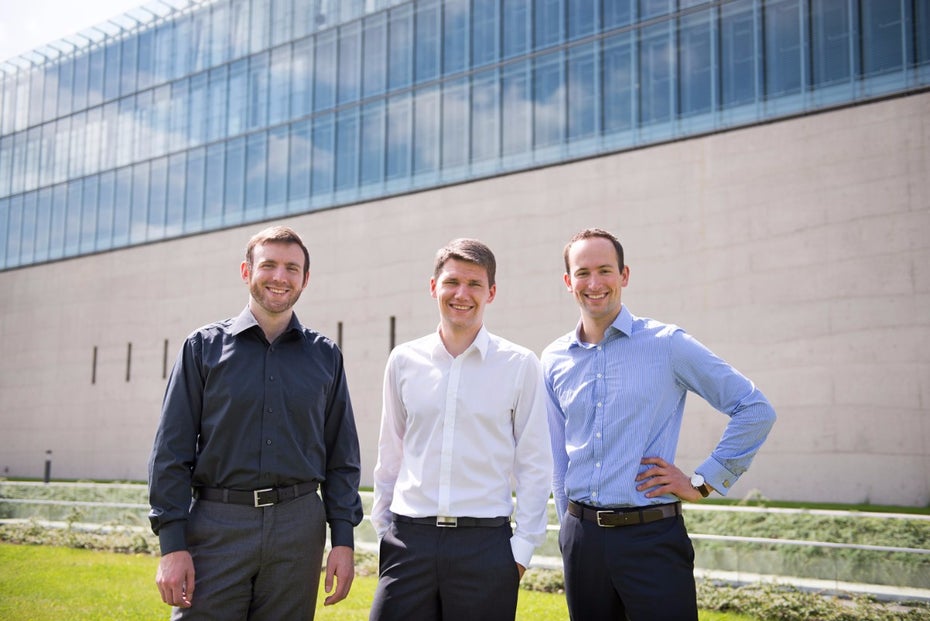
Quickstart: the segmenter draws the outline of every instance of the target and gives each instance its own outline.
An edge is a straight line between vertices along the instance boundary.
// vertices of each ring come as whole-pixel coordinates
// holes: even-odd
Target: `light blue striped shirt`
[[[710,485],[724,495],[747,469],[775,422],[775,411],[755,384],[678,327],[631,315],[625,304],[599,344],[580,343],[577,329],[552,342],[541,356],[549,398],[548,411],[554,462],[553,491],[560,518],[565,512],[568,500],[603,507],[639,506],[676,501],[673,495],[651,498],[636,489],[635,476],[649,468],[639,462],[646,457],[660,457],[674,464],[687,391],[693,391],[731,418],[718,444],[709,458],[696,469]]]

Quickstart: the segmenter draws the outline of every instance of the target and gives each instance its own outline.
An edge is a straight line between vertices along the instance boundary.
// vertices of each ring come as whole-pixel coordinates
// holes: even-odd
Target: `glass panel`
[[[223,224],[223,187],[226,181],[224,174],[226,167],[226,143],[210,144],[207,148],[207,169],[204,187],[203,226],[205,230],[219,229]]]
[[[307,38],[294,45],[292,64],[291,93],[291,118],[300,118],[312,112],[313,58],[313,38]]]
[[[68,158],[69,165],[68,170],[69,179],[83,175],[85,137],[86,127],[86,113],[81,113],[72,116]],[[126,150],[131,156],[132,135],[126,138]],[[30,177],[28,168],[24,168],[22,172],[24,182],[28,183]]]
[[[503,52],[504,58],[508,58],[526,53],[529,49],[530,37],[530,0],[503,0]]]
[[[469,41],[469,25],[470,19],[469,10],[470,0],[446,0],[443,12],[443,32],[442,36],[443,50],[443,70],[446,74],[463,70],[468,67],[469,51],[468,47]]]
[[[500,33],[499,0],[473,0],[472,7],[472,66],[480,66],[497,61],[500,55]]]
[[[166,82],[172,78],[174,50],[174,22],[168,22],[157,27],[155,31],[155,83],[162,83]],[[109,77],[109,55],[108,53],[107,74]]]
[[[639,15],[641,20],[662,15],[668,14],[674,10],[675,0],[640,0],[640,10]]]
[[[190,29],[189,53],[191,57],[190,64],[190,72],[196,72],[201,71],[207,68],[210,60],[209,10],[200,9],[191,14]]]
[[[113,247],[122,247],[127,245],[129,240],[132,189],[132,168],[127,166],[116,171],[116,185],[115,202],[113,216]]]
[[[202,147],[188,151],[186,174],[186,186],[184,220],[184,232],[195,232],[203,229],[205,160],[205,151]]]
[[[902,69],[904,62],[904,27],[901,2],[890,0],[861,0],[863,73],[867,75]]]
[[[189,111],[188,102],[189,80],[176,81],[171,85],[170,122],[170,133],[169,150],[174,151],[184,148],[188,145],[188,133]]]
[[[100,171],[100,152],[102,141],[102,117],[103,111],[102,107],[97,107],[87,111],[87,126],[84,156],[88,173],[94,173]],[[50,156],[49,150],[46,145],[45,137],[43,135],[42,152],[40,155],[40,172],[50,164],[49,156]]]
[[[230,57],[230,37],[229,18],[230,14],[228,0],[223,0],[213,5],[211,12],[210,51],[210,66],[214,67],[228,61]]]
[[[360,93],[361,67],[361,31],[358,23],[354,23],[340,28],[338,55],[339,68],[338,75],[338,103],[342,104],[358,101]]]
[[[476,73],[472,80],[471,101],[471,120],[472,124],[471,147],[471,158],[473,162],[478,162],[496,159],[500,154],[500,89],[497,69]]]
[[[138,37],[127,37],[122,40],[121,72],[120,83],[120,94],[125,95],[133,93],[136,89],[137,65]]]
[[[168,178],[168,159],[163,157],[152,161],[150,170],[151,180],[149,188],[149,204],[147,226],[149,238],[155,240],[164,238],[169,183]]]
[[[48,258],[53,260],[63,257],[64,248],[68,193],[66,184],[62,183],[52,188],[52,195],[50,219],[49,240],[49,247]]]
[[[535,38],[535,48],[539,49],[560,43],[564,37],[563,9],[561,0],[535,0],[534,14],[535,20],[534,34]]]
[[[412,118],[412,98],[408,93],[390,99],[388,105],[386,175],[388,179],[400,179],[409,177],[411,172]]]
[[[171,79],[177,79],[189,75],[192,62],[191,51],[191,26],[190,17],[182,17],[175,22],[174,35],[174,50],[172,58]]]
[[[150,30],[139,32],[137,76],[137,88],[141,90],[149,88],[155,83],[155,38],[154,31]]]
[[[291,35],[293,16],[293,3],[295,0],[272,0],[271,11],[271,44],[275,46],[291,39]],[[298,3],[302,2],[306,2],[306,0],[296,0]]]
[[[288,173],[288,126],[282,126],[269,132],[268,147],[267,188],[265,217],[276,217],[282,215],[286,212]]]
[[[0,258],[5,259],[0,265],[9,266],[15,266],[20,264],[21,244],[21,226],[23,203],[22,195],[20,195],[8,200],[0,201]]]
[[[335,139],[334,118],[332,114],[327,114],[319,117],[314,121],[312,143],[313,148],[312,159],[312,169],[311,184],[312,198],[317,199],[333,191],[334,175],[334,143]]]
[[[592,43],[580,47],[572,48],[569,53],[568,68],[568,133],[569,141],[592,137],[598,132],[599,106],[597,51],[597,43]]]
[[[13,136],[12,162],[11,185],[11,193],[15,194],[23,191],[24,179],[25,158],[26,152],[25,146],[26,142],[26,132],[19,132]],[[58,122],[63,127],[63,131],[67,133],[70,127],[70,118],[64,119],[65,123]],[[63,177],[67,176],[67,154],[66,150],[63,154],[64,173]],[[68,144],[66,140],[65,145]]]
[[[385,104],[383,100],[366,106],[362,110],[361,145],[361,158],[360,181],[362,186],[379,183],[384,179],[385,141]]]
[[[442,98],[442,165],[444,169],[464,166],[468,162],[470,129],[469,117],[468,82],[467,77],[443,84]]]
[[[87,94],[89,67],[89,56],[85,53],[74,57],[73,98],[72,104],[74,110],[84,110],[87,106]],[[36,84],[34,80],[33,88],[31,89],[34,97],[38,86],[38,95],[39,101],[33,101],[30,107],[30,116],[33,123],[38,121],[37,115],[33,112],[41,112],[41,85]],[[43,72],[33,71],[34,76],[43,76]],[[34,110],[37,106],[39,110]]]
[[[80,250],[80,241],[82,218],[83,188],[83,180],[75,180],[67,183],[67,210],[65,218],[65,234],[64,241],[63,256],[74,256],[78,254]]]
[[[65,118],[55,122],[55,141],[54,168],[53,183],[63,182],[67,178],[68,174],[70,134],[71,118]],[[117,119],[116,114],[118,110],[114,104],[112,111],[114,115],[112,131],[113,131],[113,148],[112,153],[115,159],[117,151],[115,140],[116,136]],[[21,174],[17,167],[17,161],[14,156],[13,167],[13,192],[18,191],[15,186],[17,178],[21,179]]]
[[[336,99],[336,44],[336,31],[329,31],[318,36],[316,43],[314,83],[314,110],[321,110],[334,107]]]
[[[415,45],[416,49],[415,66],[415,78],[418,83],[435,78],[439,75],[440,63],[439,65],[440,54],[441,24],[440,20],[441,10],[437,0],[424,0],[417,4],[416,13],[416,34]]]
[[[141,243],[148,239],[147,223],[148,219],[149,177],[149,164],[146,162],[133,166],[133,181],[131,205],[130,228],[129,239],[131,243]]]
[[[820,86],[849,80],[851,76],[850,53],[850,23],[849,0],[811,0],[811,14],[812,80],[814,85]]]
[[[766,97],[771,98],[799,92],[801,88],[801,65],[802,59],[801,46],[802,40],[800,6],[800,0],[782,0],[775,2],[771,2],[765,6],[765,25]]]
[[[89,53],[88,97],[88,105],[91,106],[99,105],[103,100],[105,68],[104,48],[98,48]],[[47,70],[47,76],[50,74]]]
[[[353,188],[358,185],[358,169],[359,153],[358,149],[359,133],[358,108],[353,108],[346,111],[340,112],[337,119],[336,140],[336,190],[343,190]]]
[[[40,161],[39,165],[40,185],[45,186],[52,184],[54,179],[55,155],[56,123],[52,122],[42,126],[42,141],[40,149]],[[9,181],[4,185],[3,141],[0,141],[0,195],[8,193]],[[102,108],[97,108],[97,112],[93,117],[98,119],[98,132],[102,131]],[[94,149],[99,150],[103,135],[98,133],[97,137],[91,137],[95,142]],[[8,161],[6,165],[11,165],[12,161]],[[12,147],[12,141],[9,146]]]
[[[607,30],[632,24],[634,20],[633,12],[635,7],[635,0],[610,0],[603,3],[603,14],[604,28]]]
[[[270,45],[270,0],[251,0],[250,27],[250,52],[255,53],[267,49]]]
[[[633,59],[633,34],[628,32],[610,37],[604,40],[603,63],[603,118],[604,132],[609,133],[633,128],[636,74]]]
[[[207,114],[207,141],[211,142],[226,136],[228,68],[225,66],[209,71]]]
[[[437,87],[429,87],[416,92],[414,102],[414,136],[413,171],[415,175],[423,173],[438,171],[439,163],[440,113],[439,91]]]
[[[98,209],[96,228],[96,246],[98,250],[112,248],[115,190],[115,172],[109,171],[100,175],[99,180]],[[43,231],[42,224],[45,216],[45,231],[48,232],[47,211],[43,213],[43,196],[40,191],[39,204],[39,225],[37,232]],[[51,195],[49,192],[47,203],[50,209],[51,201]],[[44,239],[44,246],[47,250],[48,239]]]
[[[249,10],[250,12],[249,0],[232,0],[230,7],[230,38],[229,45],[232,59],[240,58],[248,53],[249,45]]]
[[[35,242],[37,219],[37,210],[38,192],[31,192],[24,195],[23,204],[22,230],[20,236],[20,258],[21,264],[26,265],[33,263],[35,260]],[[2,210],[0,210],[0,221],[2,221]],[[96,189],[96,179],[93,184]]]
[[[230,66],[228,103],[227,134],[231,136],[239,134],[245,131],[248,100],[248,89],[247,60],[243,59],[234,63]]]
[[[41,143],[41,127],[33,127],[28,130],[26,134],[26,157],[25,168],[23,172],[24,180],[24,191],[32,190],[38,188],[39,176],[40,153]],[[80,153],[78,158],[83,166],[84,163],[83,153]],[[86,121],[83,126],[86,127]]]
[[[389,88],[394,89],[406,86],[412,82],[413,66],[413,5],[411,4],[391,10],[389,20],[389,57],[392,61],[388,64],[389,82]]]
[[[238,138],[228,142],[226,149],[226,163],[224,201],[224,224],[229,225],[240,224],[243,220],[245,177],[245,138]]]
[[[12,136],[7,135],[0,137],[0,196],[5,196],[10,194],[10,190],[12,178],[13,145],[14,141]],[[45,127],[52,127],[51,123]]]
[[[679,113],[684,116],[710,112],[712,108],[712,98],[714,85],[712,48],[711,11],[683,16],[680,21],[679,48],[678,52],[679,68]]]
[[[670,23],[664,23],[642,29],[641,37],[640,64],[640,119],[645,124],[671,120],[673,93],[673,80],[674,49]]]
[[[310,121],[303,121],[292,125],[290,141],[288,188],[289,212],[295,212],[307,207],[310,193],[310,158],[311,150]]]
[[[183,232],[186,173],[186,153],[180,153],[170,156],[168,162],[168,196],[165,222],[166,226],[165,231],[167,237],[179,235]]]
[[[153,121],[152,134],[152,154],[156,156],[162,155],[168,152],[170,142],[171,120],[171,87],[167,84],[154,90],[153,99],[153,108],[152,117]],[[101,155],[105,154],[104,150]]]
[[[207,87],[208,73],[201,73],[191,78],[190,83],[189,106],[190,110],[189,135],[188,145],[193,146],[202,144],[207,138],[207,110],[208,94]]]
[[[505,156],[521,154],[529,152],[531,147],[532,121],[533,116],[532,99],[530,93],[530,83],[527,76],[528,70],[527,60],[516,64],[507,66],[504,70],[502,76],[502,130],[502,151]]]
[[[757,99],[758,69],[757,40],[752,0],[739,0],[721,7],[720,30],[720,75],[722,107],[730,107],[753,102]]]
[[[916,50],[917,62],[922,65],[930,62],[930,2],[924,0],[916,3],[915,12],[915,30],[917,41]]]
[[[56,64],[45,70],[44,91],[42,100],[43,106],[43,117],[47,122],[57,117],[57,98],[59,74],[59,68]],[[8,80],[6,89],[7,95],[4,100],[2,133],[8,133],[12,131],[12,122],[14,113],[13,104],[15,97],[13,89],[14,84],[13,80]],[[100,82],[102,92],[102,76]],[[103,54],[101,49],[97,54]]]
[[[568,37],[571,40],[590,35],[595,33],[599,25],[599,4],[598,0],[567,0],[568,20]]]
[[[248,118],[247,129],[253,129],[266,126],[268,122],[268,112],[269,90],[268,83],[269,57],[268,52],[250,57],[248,93]]]
[[[245,214],[246,221],[253,221],[261,219],[264,215],[266,202],[267,152],[267,136],[264,131],[247,136],[246,165]]]
[[[563,65],[563,52],[558,52],[537,57],[534,70],[534,140],[536,148],[559,145],[564,141],[565,131],[565,89]]]
[[[289,44],[272,50],[269,83],[270,92],[268,97],[269,109],[268,123],[274,125],[283,122],[289,118],[291,63],[291,49]]]
[[[57,114],[59,117],[67,115],[71,112],[73,81],[73,61],[64,61],[60,64],[59,71],[58,94]],[[28,90],[24,88],[18,91],[17,116],[20,109],[28,110],[28,97],[23,101],[19,101],[19,96],[28,94]]]
[[[363,95],[367,97],[385,92],[387,82],[387,25],[385,12],[366,18],[364,23],[363,46]]]

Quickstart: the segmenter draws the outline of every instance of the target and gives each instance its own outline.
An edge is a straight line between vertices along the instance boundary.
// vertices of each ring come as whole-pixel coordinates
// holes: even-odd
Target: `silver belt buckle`
[[[273,488],[263,488],[265,489],[254,490],[253,493],[254,503],[254,507],[258,508],[262,507],[271,506],[275,504],[273,501],[269,502],[260,502],[259,496],[264,493],[273,491]]]
[[[440,527],[457,528],[457,517],[449,516],[438,516],[436,519],[436,526]]]
[[[608,524],[602,522],[602,516],[612,516],[616,514],[612,511],[596,511],[597,525],[600,527],[611,527],[611,528],[616,526],[616,524]]]

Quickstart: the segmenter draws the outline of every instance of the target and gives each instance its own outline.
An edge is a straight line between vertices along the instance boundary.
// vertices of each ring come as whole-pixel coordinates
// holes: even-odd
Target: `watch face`
[[[699,474],[694,474],[691,479],[691,485],[696,488],[700,487],[700,486],[704,485],[705,481],[704,477]]]

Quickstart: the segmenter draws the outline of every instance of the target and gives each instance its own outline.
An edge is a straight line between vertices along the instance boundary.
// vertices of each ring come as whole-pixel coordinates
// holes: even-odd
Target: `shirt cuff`
[[[710,485],[716,491],[723,496],[725,496],[740,477],[725,468],[715,459],[712,457],[704,461],[695,471],[703,476],[706,483]]]
[[[185,533],[186,527],[186,520],[176,520],[163,525],[159,529],[158,533],[160,546],[160,551],[163,556],[170,553],[187,549]]]
[[[512,535],[510,542],[513,556],[515,561],[524,567],[528,568],[535,549],[535,545],[523,539],[513,536]]]
[[[351,521],[335,519],[330,522],[330,542],[332,547],[341,546],[349,547],[354,549],[354,528]]]

